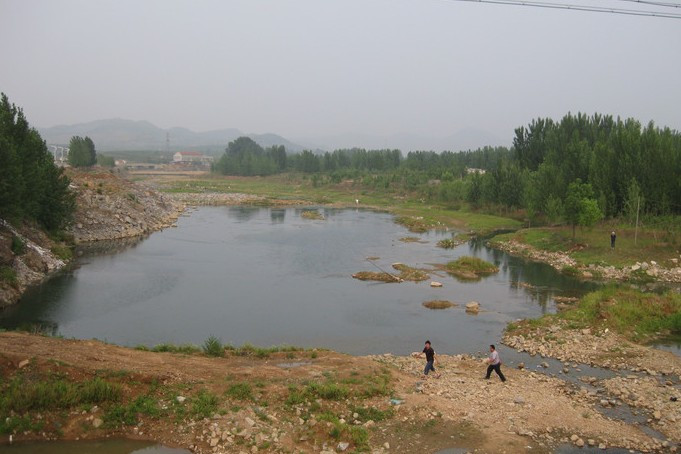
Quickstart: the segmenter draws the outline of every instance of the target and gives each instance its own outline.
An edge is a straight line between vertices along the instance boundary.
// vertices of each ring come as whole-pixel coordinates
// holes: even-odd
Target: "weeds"
[[[208,418],[217,412],[219,400],[215,394],[205,390],[201,390],[192,400],[191,412],[193,416],[200,418]]]
[[[225,391],[225,395],[233,399],[240,400],[253,400],[254,398],[252,388],[250,384],[245,382],[237,383],[230,385],[228,389]]]
[[[205,354],[209,356],[220,357],[224,356],[224,352],[225,350],[221,340],[214,336],[210,336],[203,344],[202,349]]]

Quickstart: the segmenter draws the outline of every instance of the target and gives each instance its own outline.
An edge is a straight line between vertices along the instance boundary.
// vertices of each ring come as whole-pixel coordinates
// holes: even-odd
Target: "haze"
[[[558,119],[569,111],[614,114],[681,130],[681,90],[678,83],[681,72],[681,21],[675,20],[432,0],[146,1],[72,1],[0,0],[0,89],[22,108],[33,125],[43,127],[117,117],[151,122],[163,128],[179,126],[201,131],[231,127],[254,133],[274,132],[301,143],[325,146],[372,146],[371,137],[388,146],[399,145],[399,136],[436,138],[473,130],[487,141],[510,144],[514,128],[542,115]],[[590,4],[623,6],[622,1],[590,0]]]

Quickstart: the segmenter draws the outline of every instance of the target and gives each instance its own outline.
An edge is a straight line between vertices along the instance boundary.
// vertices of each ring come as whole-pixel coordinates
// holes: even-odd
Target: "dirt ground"
[[[122,386],[124,404],[147,394],[157,401],[162,413],[139,413],[136,424],[116,425],[107,424],[108,406],[29,414],[44,421],[43,430],[14,433],[14,439],[88,439],[118,436],[147,439],[199,453],[282,452],[355,452],[431,453],[455,447],[481,453],[550,452],[559,444],[584,442],[610,447],[616,446],[650,452],[663,447],[636,426],[608,419],[596,410],[594,402],[579,398],[564,381],[533,372],[506,369],[507,383],[501,383],[496,376],[484,381],[485,364],[469,356],[439,356],[438,377],[422,378],[423,359],[388,355],[356,357],[325,351],[278,352],[262,358],[229,354],[221,359],[200,354],[156,353],[115,346],[96,341],[70,340],[11,332],[0,333],[0,372],[5,384],[14,377],[65,377],[76,382],[97,376]],[[206,418],[194,417],[182,408],[206,390],[218,397],[217,411]],[[331,384],[328,395],[295,399],[295,390],[311,384]],[[254,392],[245,399],[232,391],[247,382]],[[350,392],[340,396],[333,395],[334,386],[344,387]],[[379,377],[386,377],[387,390],[375,388]]]

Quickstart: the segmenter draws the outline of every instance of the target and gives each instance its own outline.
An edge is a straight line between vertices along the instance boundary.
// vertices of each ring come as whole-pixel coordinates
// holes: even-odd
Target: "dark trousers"
[[[505,376],[503,374],[500,369],[501,364],[499,363],[495,365],[489,365],[487,369],[486,379],[489,379],[493,370],[496,372],[496,373],[500,378],[502,382],[505,382],[506,380]]]

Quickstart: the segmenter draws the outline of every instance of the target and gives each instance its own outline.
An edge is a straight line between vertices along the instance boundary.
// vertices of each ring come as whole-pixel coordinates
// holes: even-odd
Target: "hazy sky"
[[[182,126],[199,131],[229,127],[257,133],[274,132],[290,137],[312,137],[352,132],[379,135],[407,133],[443,137],[468,127],[486,130],[510,140],[514,128],[540,116],[560,117],[569,111],[598,112],[634,117],[681,130],[681,20],[563,11],[438,0],[328,0],[134,1],[0,0],[0,89],[23,108],[31,124],[42,127],[116,117],[149,121],[161,127]],[[593,4],[635,8],[634,4],[613,0],[588,0]]]

